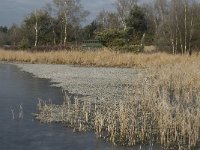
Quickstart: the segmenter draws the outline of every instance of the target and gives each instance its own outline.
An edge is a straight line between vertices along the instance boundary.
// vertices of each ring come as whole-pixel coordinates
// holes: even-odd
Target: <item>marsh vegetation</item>
[[[70,97],[66,96],[63,105],[60,106],[46,103],[41,101],[38,105],[39,113],[35,116],[42,122],[48,123],[55,122],[60,122],[75,129],[73,131],[83,131],[94,130],[98,138],[102,138],[114,144],[129,146],[141,144],[148,144],[152,145],[158,143],[162,145],[164,149],[193,149],[197,147],[199,139],[200,119],[200,61],[199,56],[187,57],[189,56],[175,56],[164,54],[154,54],[148,56],[148,61],[139,64],[146,67],[137,79],[133,83],[133,92],[128,99],[114,100],[115,99],[105,100],[104,99],[89,101],[76,98],[70,101]],[[143,58],[147,57],[144,54]],[[142,57],[142,55],[137,56]]]
[[[44,123],[59,122],[71,127],[76,131],[85,131],[94,130],[97,136],[115,144],[126,146],[131,146],[141,144],[148,144],[151,146],[156,143],[162,145],[164,149],[194,149],[198,147],[200,130],[200,58],[199,54],[200,42],[199,24],[200,20],[199,14],[200,8],[200,3],[195,0],[191,1],[187,0],[156,0],[151,4],[139,4],[137,0],[117,0],[114,4],[114,11],[101,11],[91,23],[83,27],[82,25],[84,21],[89,14],[82,6],[79,0],[53,0],[53,3],[42,9],[34,11],[25,18],[21,26],[14,25],[9,28],[0,26],[0,46],[5,48],[0,50],[0,61],[19,62],[25,63],[66,64],[84,66],[107,67],[119,67],[136,68],[141,71],[136,80],[131,83],[133,88],[131,94],[129,93],[128,98],[116,100],[117,99],[104,99],[100,96],[98,100],[87,100],[78,98],[72,99],[65,94],[63,105],[56,105],[39,100],[37,119]],[[89,51],[81,49],[81,43],[85,40],[96,40],[100,41],[104,48]],[[144,53],[146,45],[149,54]],[[23,113],[19,116],[23,119]]]
[[[57,64],[67,64],[87,66],[111,67],[117,67],[140,68],[150,68],[154,66],[157,67],[164,66],[169,64],[174,65],[177,63],[183,62],[192,63],[198,61],[200,57],[198,53],[195,54],[191,56],[185,55],[173,55],[165,53],[154,53],[150,54],[140,53],[137,54],[133,53],[126,53],[114,51],[110,49],[106,48],[96,51],[80,51],[79,49],[71,51],[57,51],[41,52],[19,51],[11,51],[0,49],[0,60],[2,61],[19,62],[34,63]]]

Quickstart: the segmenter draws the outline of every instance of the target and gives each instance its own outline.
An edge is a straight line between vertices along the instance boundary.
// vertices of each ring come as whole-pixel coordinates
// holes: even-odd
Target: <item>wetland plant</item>
[[[76,98],[72,101],[66,94],[63,105],[59,106],[42,102],[39,103],[39,112],[36,116],[36,118],[45,123],[57,122],[61,122],[70,127],[74,127],[74,131],[82,131],[95,130],[97,138],[102,138],[112,143],[127,146],[131,146],[143,144],[148,144],[153,145],[154,143],[158,143],[162,145],[164,149],[193,149],[197,147],[199,139],[200,129],[200,68],[199,63],[194,61],[193,63],[187,62],[182,62],[175,64],[170,64],[160,67],[146,69],[133,84],[133,92],[129,100],[115,100],[111,99],[109,100],[89,101]]]
[[[23,119],[23,108],[21,103],[19,106],[19,119]]]

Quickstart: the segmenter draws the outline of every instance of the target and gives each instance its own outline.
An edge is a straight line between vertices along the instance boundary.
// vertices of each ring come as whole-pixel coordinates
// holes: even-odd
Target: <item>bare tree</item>
[[[80,2],[80,0],[54,0],[54,3],[57,9],[58,14],[62,19],[64,34],[64,38],[62,43],[65,45],[66,45],[67,37],[67,28],[70,24],[75,26],[79,26],[81,22],[85,20],[86,16],[89,14],[88,11],[85,11],[82,6]]]
[[[67,26],[69,19],[69,15],[71,10],[70,10],[72,7],[72,2],[74,1],[66,0],[54,0],[54,2],[55,4],[58,9],[58,15],[61,16],[64,28],[64,35],[63,44],[66,45],[67,35]]]
[[[64,12],[63,10],[64,14],[64,42],[63,40],[64,46],[66,45],[67,35],[67,31],[68,17],[71,5],[70,3],[72,2],[70,0],[66,0],[68,1],[65,1],[64,6]]]
[[[103,10],[97,15],[96,21],[99,22],[97,23],[101,25],[103,29],[120,29],[119,23],[119,19],[117,15],[117,13]]]
[[[157,0],[155,5],[157,9],[157,13],[154,14],[158,15],[160,19],[158,19],[157,23],[157,30],[158,34],[160,37],[164,37],[166,42],[168,40],[171,45],[172,50],[173,54],[179,53],[184,54],[185,54],[191,51],[191,41],[193,36],[194,20],[194,8],[195,1],[183,0],[171,0],[168,4],[167,9],[161,6],[164,5],[160,2],[164,0]]]
[[[191,49],[192,44],[191,46],[192,39],[194,35],[195,26],[198,26],[196,27],[199,28],[200,16],[199,18],[200,5],[194,0],[191,2],[193,3],[190,10],[189,9],[191,17],[189,25],[189,55],[192,55],[192,47]],[[198,29],[196,29],[198,30],[200,29]]]
[[[34,26],[35,30],[35,42],[34,46],[36,47],[38,42],[38,16],[36,8],[35,10],[35,28]]]
[[[168,12],[167,1],[168,0],[156,0],[154,6],[156,14],[156,18],[159,20],[164,20],[164,18],[167,12]]]
[[[55,13],[55,11],[52,6],[52,4],[48,3],[46,4],[46,8],[45,8],[48,13],[50,17],[49,20],[52,28],[53,38],[53,45],[56,45],[56,34],[55,30],[56,22],[55,20],[57,19],[53,18],[57,15],[53,13]]]
[[[117,13],[119,17],[120,22],[124,30],[128,29],[127,28],[126,21],[126,19],[130,13],[130,12],[134,5],[136,5],[137,1],[138,0],[117,0],[115,4],[116,10],[117,8]]]
[[[17,46],[17,45],[21,39],[22,38],[22,34],[23,34],[20,28],[21,27],[19,27],[15,24],[14,24],[10,27],[10,31],[8,32],[10,32],[10,36],[11,44],[15,46]]]

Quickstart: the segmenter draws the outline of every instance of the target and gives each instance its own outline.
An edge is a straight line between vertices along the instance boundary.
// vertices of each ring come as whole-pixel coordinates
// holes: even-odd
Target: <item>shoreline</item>
[[[93,67],[87,67],[68,65],[44,64],[30,64],[14,63],[10,63],[16,66],[22,71],[30,73],[34,76],[40,78],[50,79],[52,83],[52,86],[60,87],[64,90],[69,92],[70,94],[81,95],[89,100],[93,101],[97,99],[112,100],[128,99],[130,94],[134,91],[132,86],[135,78],[137,77],[138,71],[134,69],[129,68]]]
[[[31,73],[35,76],[41,78],[51,79],[55,86],[61,87],[66,90],[71,94],[78,95],[83,95],[83,99],[78,97],[70,97],[66,93],[63,105],[56,105],[40,101],[38,104],[39,112],[35,117],[40,121],[44,123],[62,123],[69,127],[73,128],[75,132],[94,130],[98,137],[104,138],[114,144],[133,146],[139,143],[159,143],[167,149],[172,147],[177,149],[180,145],[185,148],[190,149],[198,147],[199,135],[199,91],[200,87],[199,80],[199,60],[195,59],[190,61],[181,61],[175,64],[174,63],[154,68],[148,69],[145,71],[122,68],[108,68],[86,67],[75,67],[67,65],[21,64],[14,64],[23,71]],[[178,139],[182,139],[179,145],[174,143]],[[175,137],[173,133],[176,128],[179,129]],[[167,137],[166,141],[162,140]],[[146,136],[144,139],[144,133]]]

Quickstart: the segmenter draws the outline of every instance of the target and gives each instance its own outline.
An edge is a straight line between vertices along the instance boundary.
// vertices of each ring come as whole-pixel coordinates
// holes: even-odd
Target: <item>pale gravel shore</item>
[[[132,85],[135,78],[137,77],[138,71],[133,69],[127,68],[114,68],[92,67],[82,67],[67,65],[59,65],[39,64],[14,64],[18,67],[23,71],[28,72],[32,74],[37,77],[42,78],[50,79],[54,84],[52,85],[60,87],[72,94],[79,94],[87,97],[87,99],[93,100],[98,99],[110,100],[108,99],[116,100],[125,99],[129,98],[129,96],[133,91]]]

